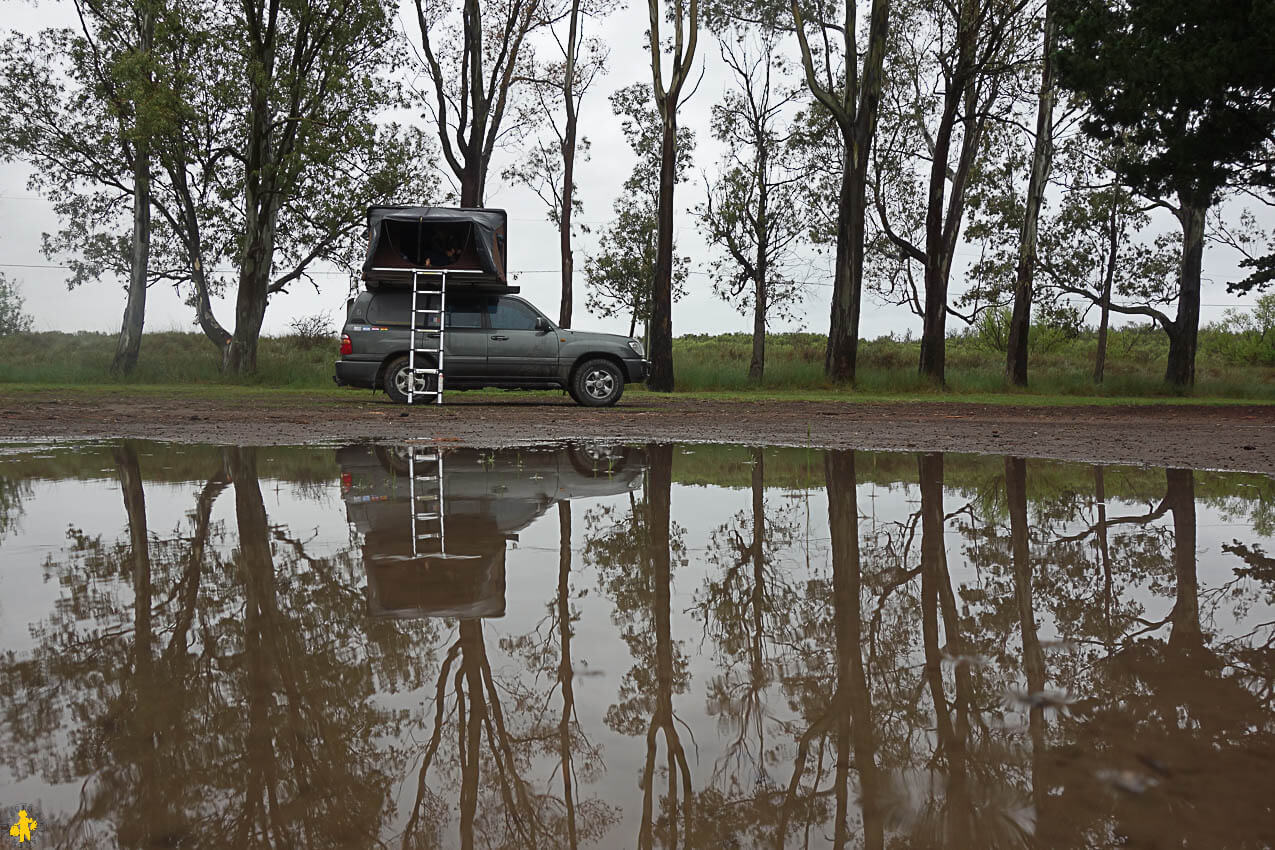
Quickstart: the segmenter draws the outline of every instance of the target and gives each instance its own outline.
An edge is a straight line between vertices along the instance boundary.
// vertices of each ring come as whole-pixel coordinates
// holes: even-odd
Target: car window
[[[452,329],[474,329],[482,327],[482,302],[471,298],[458,298],[452,297],[447,300],[446,308],[447,316],[447,328]]]
[[[536,326],[537,314],[524,304],[512,299],[500,297],[492,300],[488,308],[491,329],[514,330],[534,330]]]
[[[388,325],[392,324],[407,325],[409,320],[409,314],[411,307],[411,290],[377,291],[367,308],[366,319],[369,323],[379,325]]]
[[[373,294],[370,292],[362,292],[357,297],[350,305],[347,311],[347,320],[353,322],[366,322],[368,307],[373,299]]]

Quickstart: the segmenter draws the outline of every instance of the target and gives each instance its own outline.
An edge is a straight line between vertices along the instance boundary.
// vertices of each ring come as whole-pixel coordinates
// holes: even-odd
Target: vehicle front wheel
[[[602,407],[614,405],[622,396],[625,382],[620,368],[610,361],[603,359],[594,359],[585,362],[576,369],[572,381],[573,397],[581,406]]]
[[[402,404],[407,403],[409,382],[412,378],[408,357],[404,356],[391,361],[386,368],[384,375],[383,388],[392,401]],[[436,386],[438,376],[417,374],[412,389],[414,394],[431,393],[427,395],[416,395],[414,403],[432,403],[436,400],[432,392]]]

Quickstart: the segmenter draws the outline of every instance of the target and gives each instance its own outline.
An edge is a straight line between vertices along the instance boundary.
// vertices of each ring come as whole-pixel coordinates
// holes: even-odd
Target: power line
[[[70,270],[71,266],[56,264],[40,264],[0,263],[0,268]],[[1242,303],[1201,303],[1200,307],[1220,308],[1256,309],[1258,305]],[[524,274],[548,274],[561,275],[561,269],[524,269],[513,273],[514,277]],[[352,273],[338,270],[312,270],[305,273],[307,275],[319,275],[349,277]],[[1072,294],[1054,296],[1059,299],[1072,300],[1097,306],[1096,302],[1083,296]],[[802,285],[824,288],[833,288],[836,284],[814,281],[807,281]],[[241,270],[233,268],[212,269],[212,273],[235,274]],[[713,276],[713,273],[699,270],[691,270],[687,273],[699,276]]]

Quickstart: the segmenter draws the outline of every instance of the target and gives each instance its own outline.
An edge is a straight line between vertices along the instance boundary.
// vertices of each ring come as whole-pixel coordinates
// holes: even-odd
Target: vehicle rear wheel
[[[611,361],[599,358],[584,362],[576,370],[572,378],[573,397],[580,404],[586,406],[601,407],[614,405],[622,396],[624,388],[624,378],[620,368]]]
[[[392,401],[402,404],[407,403],[409,382],[412,378],[408,357],[404,356],[391,361],[384,371],[383,388]],[[437,384],[438,375],[423,375],[417,374],[412,389],[414,394],[432,392]],[[415,403],[432,403],[436,398],[431,394],[418,396],[414,399]]]

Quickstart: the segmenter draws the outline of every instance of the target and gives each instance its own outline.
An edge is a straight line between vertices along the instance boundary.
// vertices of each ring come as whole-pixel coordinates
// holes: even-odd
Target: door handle
[[[489,339],[496,341],[507,341],[509,338],[503,335],[492,335]]]

